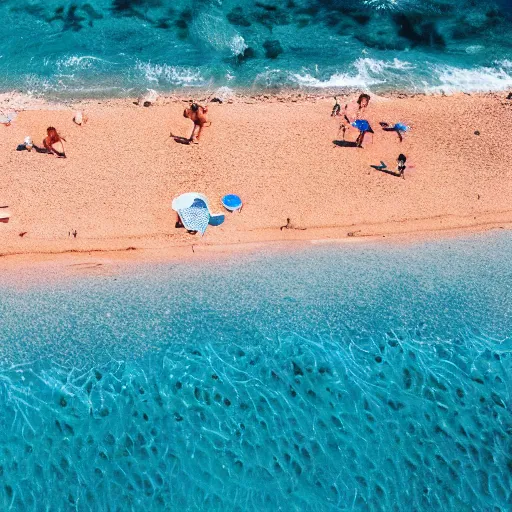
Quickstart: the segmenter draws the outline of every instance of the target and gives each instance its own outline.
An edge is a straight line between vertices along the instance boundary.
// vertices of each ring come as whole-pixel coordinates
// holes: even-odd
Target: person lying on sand
[[[353,122],[357,120],[362,120],[362,117],[364,114],[371,98],[368,94],[362,93],[359,97],[357,101],[348,103],[344,106],[343,119],[339,127],[338,133],[341,131],[343,134],[343,141],[345,138],[345,133],[348,128],[352,125],[353,127]],[[361,141],[362,144],[362,138]]]
[[[410,127],[402,123],[395,123],[392,127],[389,123],[383,122],[379,122],[380,126],[382,127],[384,131],[396,132],[399,138],[399,141],[402,142],[403,140],[402,133],[404,133],[410,130]]]
[[[60,158],[66,158],[63,142],[65,139],[58,134],[57,130],[53,127],[47,127],[47,137],[43,140],[43,144],[44,148],[39,148],[33,145],[37,152],[43,152],[49,154],[54,155]]]
[[[191,119],[194,123],[194,125],[189,141],[196,144],[199,143],[200,136],[202,132],[203,127],[208,123],[208,127],[212,124],[208,120],[206,115],[208,111],[208,107],[204,106],[204,107],[196,103],[192,103],[189,108],[185,109],[183,113],[183,117]],[[196,129],[197,131],[197,136],[196,133]]]

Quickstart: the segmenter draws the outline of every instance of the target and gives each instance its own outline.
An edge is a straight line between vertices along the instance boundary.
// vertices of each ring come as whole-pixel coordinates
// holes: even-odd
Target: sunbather
[[[63,142],[65,139],[58,134],[57,130],[53,127],[47,127],[47,137],[43,141],[43,146],[46,151],[42,150],[42,148],[37,148],[34,144],[34,148],[39,152],[45,152],[56,156],[60,158],[66,158]]]

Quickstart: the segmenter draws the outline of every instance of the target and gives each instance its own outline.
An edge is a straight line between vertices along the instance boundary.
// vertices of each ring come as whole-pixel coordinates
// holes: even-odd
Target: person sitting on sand
[[[73,122],[78,125],[82,126],[86,124],[88,120],[88,116],[83,112],[78,110],[75,114],[73,118]]]
[[[369,104],[370,99],[370,95],[364,93],[361,94],[356,102],[346,103],[343,114],[343,120],[340,124],[338,134],[341,130],[343,134],[343,141],[345,138],[345,133],[348,128],[357,120],[365,120],[361,118],[365,112]],[[363,135],[360,142],[362,143]]]
[[[204,106],[204,107],[196,103],[192,103],[189,108],[185,109],[183,113],[183,117],[191,119],[194,123],[194,125],[189,141],[196,144],[199,143],[200,136],[203,128],[207,123],[212,124],[208,120],[206,115],[208,111],[208,107]],[[196,129],[197,131],[197,136],[196,133]]]
[[[55,128],[51,126],[47,128],[47,137],[43,140],[43,144],[45,149],[48,154],[54,155],[60,158],[66,158],[63,142],[65,142],[64,138],[60,136]]]

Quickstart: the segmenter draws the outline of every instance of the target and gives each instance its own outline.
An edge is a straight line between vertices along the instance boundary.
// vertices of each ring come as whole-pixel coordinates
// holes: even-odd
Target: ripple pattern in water
[[[125,276],[116,287],[103,283],[102,303],[114,297],[132,308],[146,294],[150,305],[124,319],[126,325],[144,318],[155,334],[151,342],[130,353],[140,340],[123,343],[121,331],[114,331],[124,348],[105,360],[99,326],[90,325],[96,345],[82,361],[77,353],[74,364],[30,349],[18,360],[6,352],[0,371],[0,510],[241,510],[509,511],[512,485],[511,336],[510,272],[503,257],[512,241],[506,237],[484,237],[476,242],[445,242],[415,247],[336,250],[318,249],[290,256],[276,256],[200,270],[197,278],[197,268],[175,267],[182,280],[161,281],[173,271],[162,267],[148,276]],[[158,319],[157,303],[173,296],[168,289],[191,284],[175,321]],[[98,283],[91,279],[67,285],[47,300],[58,310],[57,302],[66,299],[67,308],[82,301],[76,292],[79,285],[89,289]],[[240,301],[213,309],[219,279]],[[273,295],[260,295],[249,304],[243,299],[251,282],[255,292],[265,282]],[[17,292],[6,290],[1,311],[6,320]],[[160,320],[173,328],[182,322],[187,336],[162,333]],[[18,293],[38,305],[45,295],[42,290]],[[141,292],[139,279],[150,283],[155,297]],[[269,282],[269,275],[286,270],[279,282]],[[377,261],[389,261],[389,268],[371,269]],[[64,327],[56,338],[64,341],[69,328]],[[203,301],[204,316],[198,316],[197,302]],[[195,325],[189,330],[189,313],[196,315]],[[331,272],[340,267],[350,274]]]
[[[0,10],[4,32],[0,42],[0,91],[20,90],[27,93],[62,99],[100,97],[131,97],[148,88],[166,92],[188,89],[187,96],[199,87],[212,93],[221,87],[244,91],[290,88],[364,89],[380,93],[396,89],[412,92],[434,92],[506,90],[512,85],[511,43],[512,29],[512,5],[509,0],[360,0],[268,0],[256,2],[249,0],[79,0],[70,3],[60,0],[2,0]]]

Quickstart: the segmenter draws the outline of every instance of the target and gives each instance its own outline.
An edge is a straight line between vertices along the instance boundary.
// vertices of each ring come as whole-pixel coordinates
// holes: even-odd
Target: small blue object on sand
[[[393,128],[398,131],[406,132],[410,129],[409,126],[406,125],[402,123],[396,123]]]
[[[369,122],[366,120],[359,119],[351,123],[352,126],[356,128],[361,132],[369,132],[373,133],[373,131],[370,126]]]
[[[223,205],[227,210],[232,212],[240,210],[242,207],[242,201],[240,197],[236,195],[232,194],[229,194],[224,196],[221,201]]]

